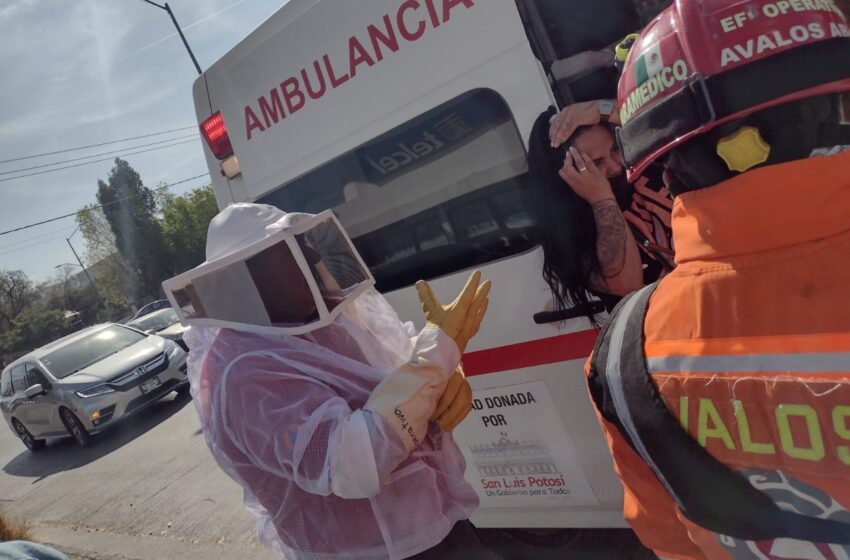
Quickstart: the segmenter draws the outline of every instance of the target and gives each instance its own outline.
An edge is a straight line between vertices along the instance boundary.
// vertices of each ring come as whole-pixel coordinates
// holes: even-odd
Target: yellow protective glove
[[[443,431],[450,432],[467,416],[472,407],[472,399],[473,395],[471,387],[465,377],[462,368],[459,364],[453,375],[449,380],[446,388],[439,400],[435,411],[430,420],[436,422]]]
[[[490,280],[480,283],[481,275],[480,271],[475,271],[470,276],[464,288],[457,298],[450,304],[443,306],[434,294],[429,284],[423,280],[418,281],[416,286],[426,321],[437,326],[450,337],[454,340],[462,355],[465,350],[467,343],[478,331],[489,304],[488,296],[492,285]]]

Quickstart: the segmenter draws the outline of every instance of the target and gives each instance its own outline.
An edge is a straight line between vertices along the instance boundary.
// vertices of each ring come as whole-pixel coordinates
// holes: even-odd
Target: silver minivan
[[[177,343],[116,324],[102,324],[77,332],[31,352],[8,365],[0,375],[0,410],[10,427],[30,451],[37,451],[43,447],[47,437],[72,436],[82,447],[90,444],[92,435],[137,412],[173,391],[186,394],[189,388],[186,372],[186,353]]]

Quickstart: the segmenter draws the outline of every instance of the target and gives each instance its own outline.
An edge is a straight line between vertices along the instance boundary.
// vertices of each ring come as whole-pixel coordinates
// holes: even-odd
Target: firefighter
[[[662,165],[664,180],[675,199],[672,224],[677,266],[668,276],[621,301],[599,339],[588,367],[588,385],[625,491],[624,514],[643,542],[664,559],[833,559],[850,557],[850,226],[850,34],[845,16],[832,0],[722,0],[704,1],[678,0],[645,29],[629,54],[619,86],[620,140],[630,180],[652,165]]]

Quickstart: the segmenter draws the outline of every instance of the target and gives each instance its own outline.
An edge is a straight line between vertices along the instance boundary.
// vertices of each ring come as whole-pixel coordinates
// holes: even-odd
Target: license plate
[[[160,386],[161,382],[158,378],[155,377],[145,382],[140,385],[141,392],[144,394],[149,392],[159,386]]]

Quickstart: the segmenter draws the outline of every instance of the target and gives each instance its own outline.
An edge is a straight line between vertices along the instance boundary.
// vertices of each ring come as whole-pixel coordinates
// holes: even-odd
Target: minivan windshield
[[[144,339],[145,335],[118,325],[111,325],[72,342],[44,356],[41,361],[54,377],[61,379],[78,372],[83,369]]]

